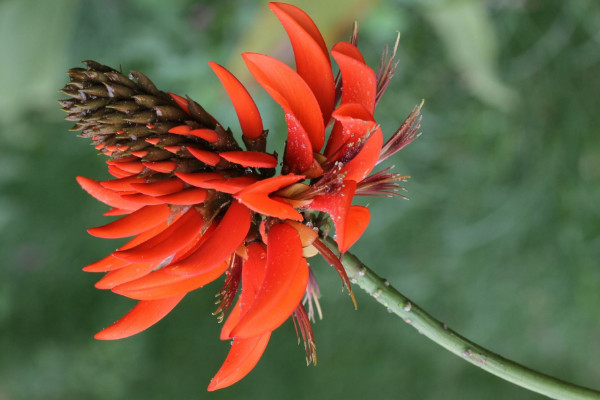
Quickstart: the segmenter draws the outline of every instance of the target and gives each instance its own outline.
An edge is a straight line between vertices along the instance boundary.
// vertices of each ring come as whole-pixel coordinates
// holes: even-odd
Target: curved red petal
[[[318,29],[310,17],[302,10],[292,5],[280,3],[270,3],[269,6],[278,18],[288,34],[294,52],[297,72],[309,86],[317,99],[321,109],[323,121],[328,121],[334,106],[335,96],[335,83],[328,52],[324,41]]]
[[[146,206],[139,209],[130,214],[103,226],[88,229],[88,233],[94,236],[104,238],[119,238],[131,236],[138,234],[154,227],[167,220],[171,214],[168,205],[158,205],[156,206]]]
[[[187,99],[184,98],[176,94],[172,93],[169,92],[168,94],[176,103],[176,104],[188,114],[189,114],[189,108]]]
[[[127,260],[123,260],[113,256],[111,253],[110,255],[100,260],[90,264],[83,268],[83,271],[88,272],[105,272],[120,269],[132,263]]]
[[[247,207],[240,203],[234,201],[229,207],[224,216],[214,231],[198,249],[188,257],[165,269],[169,272],[178,275],[195,275],[207,272],[223,263],[239,246],[245,238],[250,227],[251,217],[251,212]]]
[[[237,325],[241,317],[249,310],[264,279],[266,268],[267,253],[265,244],[254,242],[247,247],[248,258],[244,262],[242,270],[242,289],[237,302],[224,324],[220,334],[220,340],[226,340],[232,337],[230,335],[232,329]]]
[[[255,139],[261,136],[263,129],[262,120],[257,106],[248,92],[238,79],[225,68],[213,62],[209,62],[209,65],[220,80],[228,95],[233,105],[237,115],[243,135],[248,138]]]
[[[183,190],[184,186],[183,182],[177,178],[170,178],[168,179],[146,183],[131,183],[131,187],[136,190],[143,194],[151,196],[158,196],[175,193]]]
[[[205,183],[208,181],[217,179],[221,179],[224,177],[219,173],[215,172],[199,173],[180,173],[176,172],[175,175],[185,182],[193,186],[204,188]]]
[[[182,299],[185,294],[157,300],[140,301],[135,307],[119,320],[112,325],[97,333],[94,337],[100,340],[116,340],[134,335],[148,328],[156,323],[166,316]]]
[[[365,107],[357,103],[348,103],[338,107],[334,112],[333,116],[336,120],[326,146],[325,155],[329,158],[337,159],[344,155],[339,153],[343,146],[351,141],[355,142],[366,134],[372,131],[377,125],[373,116]]]
[[[344,241],[338,241],[339,249],[342,253],[346,252],[360,237],[367,227],[370,219],[370,212],[367,207],[355,205],[357,206],[351,206],[348,212],[345,228]]]
[[[212,282],[218,278],[228,269],[228,262],[223,262],[216,267],[203,273],[191,276],[183,275],[175,275],[171,274],[164,269],[153,272],[136,280],[114,287],[112,291],[123,296],[140,300],[154,300],[184,294],[204,286]]]
[[[207,189],[214,189],[222,193],[235,194],[253,184],[256,182],[256,178],[249,176],[239,176],[241,177],[236,177],[224,179],[217,179],[208,181],[203,184],[203,187]]]
[[[159,266],[160,262],[153,262],[151,263],[138,263],[130,264],[124,267],[107,273],[94,285],[98,289],[111,289],[116,286],[127,282],[135,280],[150,273],[154,269]]]
[[[290,219],[300,221],[303,219],[302,215],[290,205],[284,202],[272,199],[269,195],[278,190],[304,179],[305,176],[289,174],[265,179],[257,182],[249,186],[235,195],[235,197],[249,208],[256,212],[282,219]]]
[[[205,140],[210,143],[214,143],[217,142],[218,138],[218,134],[213,130],[209,129],[195,129],[191,131],[187,134],[198,137]]]
[[[116,208],[112,208],[112,209],[104,213],[103,212],[103,216],[120,216],[129,214],[133,211],[132,210],[128,210]]]
[[[310,139],[303,126],[293,113],[289,112],[287,108],[284,108],[285,115],[288,131],[288,138],[285,149],[284,160],[286,166],[292,173],[303,173],[310,168],[313,163],[314,158]]]
[[[290,67],[280,61],[268,56],[256,53],[243,53],[242,56],[252,75],[271,96],[277,102],[284,108],[294,114],[306,131],[312,146],[312,151],[319,151],[324,144],[324,124],[318,102],[307,83]]]
[[[341,169],[340,173],[346,173],[345,179],[359,182],[365,178],[372,171],[376,164],[380,154],[383,143],[383,136],[381,130],[378,128],[366,142],[360,153],[349,162]]]
[[[191,130],[191,127],[187,125],[180,125],[172,128],[168,130],[169,133],[181,135],[188,135]],[[154,145],[156,145],[160,142],[160,138],[149,138],[144,140]]]
[[[161,161],[159,162],[143,162],[142,165],[154,171],[164,173],[169,173],[173,172],[177,164],[173,161]]]
[[[299,235],[295,229],[286,224],[277,224],[272,227],[268,234],[267,249],[267,265],[264,280],[253,303],[237,325],[233,329],[230,334],[235,338],[248,338],[264,334],[277,328],[289,317],[300,302],[305,292],[308,281],[309,272],[307,263],[302,254],[302,246]]]
[[[156,197],[150,196],[144,194],[138,193],[134,193],[132,194],[123,194],[121,197],[126,200],[143,205],[159,205],[164,203],[162,201]]]
[[[331,54],[338,64],[341,72],[343,92],[342,90],[341,104],[352,103],[358,103],[362,105],[372,114],[375,108],[376,88],[377,81],[375,72],[369,67],[365,63],[361,53],[355,46],[348,42],[338,42],[332,49]]]
[[[339,190],[332,194],[328,194],[315,197],[309,207],[316,210],[328,213],[335,226],[336,232],[336,242],[341,248],[346,242],[346,233],[348,225],[348,214],[351,207],[351,203],[356,189],[356,182],[351,180],[344,180],[343,185]]]
[[[135,176],[130,176],[122,178],[100,182],[101,185],[106,188],[115,191],[128,191],[132,190],[131,183],[144,183],[146,179]]]
[[[123,170],[119,168],[115,165],[108,165],[108,170],[109,174],[110,174],[116,178],[124,178],[129,177],[137,174],[129,172]]]
[[[113,253],[115,257],[131,261],[147,261],[162,260],[174,254],[185,247],[195,239],[200,237],[200,234],[203,227],[203,217],[195,210],[190,208],[183,216],[173,223],[166,229],[146,241],[126,250],[120,250]]]
[[[212,380],[208,387],[207,391],[213,391],[227,387],[237,382],[246,376],[257,364],[265,350],[270,338],[271,333],[268,332],[262,335],[245,339],[234,339],[227,357],[222,366]]]
[[[219,153],[221,157],[230,162],[241,165],[245,167],[264,168],[275,168],[277,165],[277,158],[269,154],[255,151],[231,151]]]
[[[215,166],[221,161],[221,157],[217,154],[211,151],[197,149],[187,145],[187,149],[195,158],[204,163],[211,166]]]
[[[204,202],[207,196],[207,192],[205,189],[197,188],[189,188],[191,189],[186,189],[177,193],[161,196],[157,198],[167,204],[180,205],[192,205],[202,203]]]
[[[142,207],[140,204],[123,199],[119,194],[109,189],[104,188],[100,183],[100,182],[86,177],[78,176],[76,179],[80,186],[93,197],[102,202],[112,207],[130,210],[136,210]]]

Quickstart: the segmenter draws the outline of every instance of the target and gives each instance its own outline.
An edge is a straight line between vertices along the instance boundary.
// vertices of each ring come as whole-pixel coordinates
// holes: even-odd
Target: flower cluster
[[[352,204],[354,195],[381,196],[397,195],[405,176],[389,172],[390,168],[371,174],[373,167],[418,137],[420,105],[384,145],[382,131],[372,115],[395,70],[394,50],[389,58],[386,51],[377,73],[368,66],[357,46],[357,28],[349,42],[339,42],[329,51],[318,29],[310,17],[296,6],[273,2],[269,6],[288,33],[295,56],[296,70],[267,55],[252,53],[241,54],[251,75],[283,109],[287,126],[287,140],[279,171],[278,155],[266,153],[267,130],[263,128],[261,116],[248,91],[226,68],[214,63],[209,64],[232,101],[242,132],[243,148],[230,132],[194,100],[158,90],[144,74],[133,71],[129,76],[93,61],[84,62],[87,67],[68,70],[70,81],[61,92],[70,97],[60,102],[82,136],[91,138],[96,149],[108,157],[108,171],[115,179],[100,181],[78,176],[82,189],[113,208],[104,215],[123,217],[87,232],[101,238],[134,237],[109,256],[85,267],[85,271],[106,273],[95,286],[140,301],[129,313],[94,337],[101,340],[125,338],[146,329],[167,315],[188,293],[226,275],[216,313],[224,320],[220,339],[233,341],[229,354],[207,389],[214,390],[236,383],[256,365],[267,345],[272,331],[292,317],[305,344],[307,361],[316,363],[315,344],[311,326],[320,291],[306,259],[320,253],[336,269],[351,296],[350,282],[339,260],[322,241],[334,229],[334,239],[343,254],[364,233],[370,218],[369,208]],[[340,68],[335,78],[330,55]]]

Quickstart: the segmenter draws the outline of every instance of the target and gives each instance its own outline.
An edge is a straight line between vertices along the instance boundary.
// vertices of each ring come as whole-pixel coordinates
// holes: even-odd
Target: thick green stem
[[[600,399],[600,392],[572,384],[535,371],[494,353],[463,337],[452,330],[445,324],[434,318],[391,286],[387,280],[381,278],[350,253],[345,253],[342,262],[350,279],[354,281],[364,290],[390,311],[394,313],[425,336],[446,349],[476,366],[512,383],[554,399]],[[335,254],[340,255],[337,246],[331,239],[323,240]]]

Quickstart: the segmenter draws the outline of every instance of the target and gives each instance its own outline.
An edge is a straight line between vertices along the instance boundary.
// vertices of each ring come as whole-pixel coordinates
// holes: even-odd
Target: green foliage
[[[470,399],[541,398],[488,375],[434,346],[358,291],[359,312],[355,312],[335,273],[322,263],[313,262],[323,293],[324,320],[314,324],[320,365],[306,368],[291,323],[277,331],[256,370],[234,387],[209,395],[204,389],[226,355],[228,343],[218,341],[219,326],[210,314],[219,282],[189,295],[163,322],[136,337],[117,342],[95,342],[91,335],[123,315],[134,303],[92,288],[97,276],[81,272],[81,267],[102,257],[119,244],[86,236],[85,228],[102,224],[104,208],[77,187],[74,176],[107,177],[102,160],[85,141],[71,135],[56,102],[58,89],[67,81],[63,72],[85,58],[144,72],[162,89],[189,95],[238,131],[230,104],[207,67],[208,59],[230,66],[245,32],[259,30],[265,6],[252,1],[206,2],[30,0],[0,3],[0,85],[3,89],[0,119],[0,253],[3,261],[0,276],[0,399],[66,399],[263,398],[326,399],[335,398]],[[346,15],[343,0],[322,15],[314,8],[310,10],[317,23],[341,41],[351,29],[338,23],[356,18],[362,24],[359,45],[371,65],[377,64],[382,46],[393,43],[396,28],[402,31],[397,75],[379,105],[377,118],[389,136],[416,103],[425,98],[423,136],[392,160],[397,171],[413,176],[407,184],[411,200],[369,199],[373,222],[353,252],[379,274],[448,325],[494,351],[544,372],[585,385],[597,385],[600,288],[600,151],[598,97],[600,92],[598,30],[600,8],[595,0],[573,2],[524,0],[363,2],[361,15]],[[273,136],[281,136],[285,126],[279,109],[256,86],[252,86]],[[275,54],[288,44],[283,40],[268,52]]]

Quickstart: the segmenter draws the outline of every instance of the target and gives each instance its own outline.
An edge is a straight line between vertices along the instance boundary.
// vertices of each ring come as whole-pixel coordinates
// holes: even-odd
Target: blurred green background
[[[64,72],[86,58],[147,73],[161,89],[189,95],[235,130],[239,129],[229,102],[206,63],[211,60],[224,64],[250,83],[239,56],[240,51],[259,51],[290,60],[290,48],[284,33],[263,2],[239,1],[7,0],[0,2],[0,256],[0,400],[69,399],[368,399],[536,399],[541,398],[481,371],[437,347],[358,290],[358,312],[340,289],[339,279],[329,267],[311,260],[321,285],[324,319],[314,325],[320,364],[307,368],[291,322],[278,329],[257,368],[239,384],[213,394],[204,390],[227,354],[229,344],[218,341],[219,326],[211,313],[220,281],[188,296],[164,321],[135,337],[115,342],[94,341],[91,335],[125,314],[134,302],[92,288],[99,276],[82,272],[80,268],[107,255],[119,243],[89,237],[84,229],[105,223],[101,214],[107,208],[83,192],[74,181],[77,174],[106,180],[104,161],[85,140],[76,138],[59,108],[57,91],[68,81]],[[410,298],[457,331],[504,356],[564,379],[600,389],[600,266],[600,106],[600,5],[597,0],[560,1],[556,0],[419,1],[415,0],[345,1],[306,0],[294,2],[308,11],[322,30],[329,45],[348,37],[353,18],[361,22],[359,45],[370,65],[376,67],[383,46],[394,42],[396,29],[402,32],[396,76],[378,108],[377,118],[389,136],[417,102],[425,98],[423,136],[394,158],[397,172],[411,175],[408,202],[397,199],[369,199],[373,221],[353,252]],[[284,123],[280,109],[257,86],[251,86],[274,138],[283,141]]]

